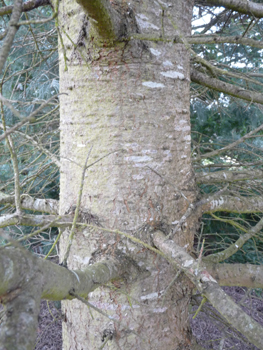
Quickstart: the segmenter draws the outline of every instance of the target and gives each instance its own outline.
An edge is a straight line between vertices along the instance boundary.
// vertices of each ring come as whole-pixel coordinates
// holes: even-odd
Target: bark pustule
[[[81,208],[88,220],[109,228],[124,231],[151,244],[151,231],[159,229],[168,235],[195,198],[195,186],[190,159],[189,72],[189,55],[183,44],[157,44],[134,41],[116,43],[114,47],[95,47],[88,34],[88,26],[83,10],[71,1],[63,1],[60,7],[60,24],[78,47],[74,47],[69,39],[64,36],[66,50],[69,58],[68,71],[64,71],[63,59],[60,66],[61,80],[61,91],[68,94],[61,96],[61,188],[60,213],[64,213],[77,202],[82,168],[88,153],[92,146],[89,162],[99,161],[87,170]],[[190,343],[188,324],[188,308],[191,286],[181,275],[166,293],[166,289],[174,277],[176,272],[166,261],[121,236],[86,229],[76,232],[68,263],[70,269],[81,269],[107,254],[113,256],[121,252],[128,255],[139,273],[113,284],[97,290],[90,295],[90,301],[121,323],[119,324],[95,312],[92,318],[88,310],[78,301],[64,302],[64,310],[68,321],[63,325],[64,349],[97,349],[108,339],[104,349],[174,349],[178,348],[187,349]],[[146,34],[189,34],[192,9],[192,1],[162,2],[162,9],[159,2],[146,1],[131,1],[129,6],[136,16],[138,30]],[[178,244],[191,248],[195,224],[194,220],[185,223],[177,232],[174,238]],[[64,232],[60,255],[63,259],[67,242],[67,232]]]

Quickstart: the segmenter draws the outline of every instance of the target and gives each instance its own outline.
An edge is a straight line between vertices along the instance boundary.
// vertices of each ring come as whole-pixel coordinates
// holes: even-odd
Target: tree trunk
[[[88,164],[95,162],[86,172],[81,204],[82,217],[85,221],[101,227],[120,230],[152,245],[151,234],[156,228],[168,234],[177,226],[174,241],[191,250],[197,219],[185,221],[178,230],[177,224],[195,198],[196,192],[190,158],[191,148],[189,106],[189,55],[184,44],[147,43],[134,40],[116,43],[110,47],[95,45],[95,38],[89,37],[90,25],[82,8],[74,1],[63,0],[60,5],[59,22],[66,54],[68,58],[66,72],[64,63],[62,47],[60,51],[60,63],[61,93],[66,93],[61,96],[61,180],[60,213],[64,214],[77,202],[85,160],[90,152]],[[65,318],[63,326],[64,349],[98,349],[105,343],[104,349],[189,349],[191,340],[188,324],[188,307],[191,290],[190,284],[181,274],[168,289],[177,272],[164,260],[122,236],[97,229],[91,229],[76,230],[68,261],[69,269],[80,269],[109,255],[127,254],[136,273],[97,290],[90,295],[89,301],[116,320],[110,319],[76,301],[65,301],[63,307]],[[129,7],[112,2],[120,14],[124,11],[138,32],[156,35],[169,35],[190,35],[190,23],[192,12],[192,0],[165,1],[131,0]],[[68,242],[68,232],[64,231],[60,247],[62,261]],[[136,23],[132,13],[136,15]]]

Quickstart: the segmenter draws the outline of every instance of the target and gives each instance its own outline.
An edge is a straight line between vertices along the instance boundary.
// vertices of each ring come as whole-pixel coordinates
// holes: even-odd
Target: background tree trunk
[[[88,35],[90,25],[81,7],[72,1],[62,1],[60,7],[60,26],[68,60],[68,70],[65,71],[62,48],[60,52],[60,66],[61,92],[67,94],[61,95],[61,180],[60,211],[62,215],[76,204],[79,191],[81,175],[87,155],[91,149],[88,163],[98,162],[87,170],[81,205],[86,221],[112,229],[116,229],[129,233],[146,242],[151,243],[151,232],[158,228],[168,235],[196,196],[195,183],[190,161],[189,72],[189,54],[183,44],[150,44],[137,41],[123,42],[110,47],[96,47]],[[139,273],[95,291],[88,300],[121,323],[119,324],[94,311],[90,312],[80,301],[65,301],[63,307],[66,320],[63,325],[64,349],[97,349],[108,339],[104,349],[187,349],[191,339],[188,326],[188,305],[192,286],[180,275],[169,289],[168,286],[177,273],[166,261],[121,236],[96,230],[76,231],[68,262],[69,269],[82,268],[107,255],[127,254]],[[175,35],[189,35],[192,10],[192,1],[181,0],[174,3],[166,1],[139,1],[132,0],[129,8],[112,3],[119,11],[127,11],[132,22],[135,13],[139,32],[144,33]],[[174,238],[177,243],[191,249],[197,219],[192,219],[177,231]],[[68,232],[65,230],[60,247],[63,260],[68,239]]]

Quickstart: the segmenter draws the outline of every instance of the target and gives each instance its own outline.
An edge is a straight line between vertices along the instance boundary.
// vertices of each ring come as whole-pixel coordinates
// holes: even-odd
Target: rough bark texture
[[[262,266],[249,264],[210,264],[212,265],[206,263],[206,266],[209,272],[218,282],[222,286],[244,286],[248,288],[263,288],[263,271]]]
[[[77,202],[82,168],[92,146],[89,162],[99,161],[87,171],[82,199],[81,209],[86,220],[109,228],[120,229],[151,244],[151,232],[157,228],[168,234],[180,219],[195,198],[195,186],[190,159],[189,76],[189,55],[183,44],[149,44],[137,41],[116,44],[112,47],[95,47],[93,42],[88,36],[89,24],[82,9],[73,1],[63,0],[60,6],[60,24],[62,32],[67,32],[64,41],[68,62],[68,71],[64,71],[63,57],[61,55],[61,92],[67,92],[61,98],[61,183],[60,214],[64,214]],[[93,319],[87,308],[78,301],[63,302],[67,321],[63,325],[64,349],[98,349],[108,339],[104,349],[188,349],[190,342],[188,323],[188,306],[191,287],[183,277],[179,277],[163,298],[164,292],[174,277],[175,271],[165,260],[117,235],[86,229],[75,234],[68,263],[70,269],[82,269],[107,254],[113,256],[123,253],[127,254],[139,272],[139,277],[129,276],[121,282],[101,288],[89,295],[91,302],[113,317],[120,321],[120,325],[93,311]],[[131,24],[138,32],[169,35],[181,33],[189,36],[192,7],[192,1],[182,0],[175,2],[134,1],[124,7],[133,22],[135,13],[137,23]],[[195,223],[191,218],[175,235],[176,243],[191,248]],[[68,234],[65,230],[61,246],[61,260],[66,249]],[[122,14],[122,8],[115,2],[111,3]],[[98,160],[109,153],[105,159]]]
[[[253,196],[249,197],[222,195],[217,196],[211,196],[206,198],[208,199],[204,199],[199,203],[202,203],[202,213],[211,213],[219,211],[223,211],[237,213],[250,213],[263,212],[263,201],[261,196]]]
[[[43,282],[38,265],[33,263],[37,260],[35,257],[28,259],[26,251],[17,249],[12,246],[1,251],[0,274],[2,276],[0,292],[0,302],[6,305],[6,316],[4,321],[1,325],[0,332],[0,350],[9,350],[16,349],[27,350],[32,349],[36,337],[37,327],[37,316],[39,312],[41,293]],[[38,283],[32,283],[33,279],[36,275],[40,276]],[[17,261],[19,261],[19,266]]]

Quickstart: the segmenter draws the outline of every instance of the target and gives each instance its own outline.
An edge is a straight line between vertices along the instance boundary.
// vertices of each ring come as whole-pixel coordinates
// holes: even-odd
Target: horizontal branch
[[[244,14],[253,15],[254,17],[261,18],[263,17],[263,7],[261,3],[258,3],[246,0],[205,0],[207,1],[202,0],[200,5],[206,6],[206,5],[221,6]],[[201,2],[197,0],[195,3],[198,4]]]
[[[89,295],[88,294],[99,286],[106,283],[110,280],[121,276],[128,268],[128,260],[123,259],[119,261],[112,259],[103,260],[87,267],[84,271],[78,270],[71,271],[61,266],[37,257],[18,245],[7,248],[0,248],[0,278],[1,282],[0,287],[0,295],[4,301],[3,296],[11,291],[16,289],[26,281],[25,273],[31,274],[30,277],[34,279],[34,283],[42,282],[41,298],[51,300],[73,299],[70,291],[75,288],[75,293],[85,298]],[[6,274],[5,266],[9,266],[11,270]]]
[[[28,195],[22,195],[21,198],[21,203],[22,209],[35,211],[47,213],[56,215],[57,214],[58,214],[59,203],[57,200],[51,199],[44,199],[34,198]],[[14,195],[8,195],[2,192],[0,192],[0,205],[7,205],[5,204],[15,205],[15,199]]]
[[[263,198],[260,196],[242,197],[226,195],[221,195],[217,196],[213,196],[203,197],[200,201],[195,204],[195,208],[203,213],[213,213],[219,211],[223,211],[237,213],[259,213],[263,212]],[[32,215],[30,214],[19,216],[15,214],[0,215],[0,227],[5,227],[15,225],[43,227],[50,224],[50,227],[55,227],[64,228],[72,226],[73,216],[68,215],[60,216],[59,218],[55,215]],[[39,201],[39,209],[41,208],[47,210],[55,210],[57,207],[57,202],[50,202],[48,199],[46,204],[44,200],[36,200],[36,203],[29,197],[28,201],[30,208],[38,205],[37,201]],[[85,225],[82,223],[78,223],[78,225]],[[33,204],[30,204],[31,200]]]
[[[201,266],[199,266],[199,262],[191,257],[185,250],[177,245],[174,241],[170,240],[160,231],[156,231],[153,235],[153,241],[156,247],[158,248],[167,256],[172,260],[174,265],[185,273],[195,285],[200,292],[212,305],[228,322],[245,336],[246,336],[249,341],[260,349],[263,350],[262,337],[262,333],[263,329],[260,324],[255,321],[248,315],[220,288],[216,280]]]
[[[228,77],[235,78],[239,80],[241,79],[247,83],[257,84],[258,85],[263,86],[263,84],[257,80],[254,79],[244,74],[240,74],[232,71],[230,70],[222,69],[220,68],[216,65],[211,64],[210,62],[196,54],[194,50],[190,50],[191,54],[193,55],[193,59],[196,63],[200,64],[206,68],[211,74],[212,76],[217,77]]]
[[[28,195],[22,195],[21,202],[22,208],[34,211],[42,212],[57,215],[59,210],[59,201],[52,199],[42,199],[34,198]]]
[[[184,39],[188,44],[217,44],[222,43],[239,44],[259,48],[263,48],[263,41],[243,37],[235,35],[236,36],[225,36],[213,35],[199,35],[185,36]],[[142,40],[156,42],[175,43],[173,44],[182,43],[182,38],[177,36],[169,37],[164,36],[162,37],[149,34],[132,33],[127,40]]]
[[[247,75],[254,77],[263,78],[263,74],[255,72],[253,73],[247,73]]]
[[[249,170],[243,169],[239,171],[228,171],[204,172],[199,172],[195,174],[197,183],[200,184],[212,184],[225,182],[227,183],[250,180],[261,179],[263,178],[263,171],[258,169]]]
[[[236,213],[263,213],[263,198],[260,196],[242,197],[226,195],[218,195],[220,196],[213,195],[215,196],[210,196],[201,200],[197,205],[201,207],[202,213],[213,213],[218,211],[222,211]]]
[[[237,286],[251,288],[263,288],[263,265],[241,264],[210,264],[206,262],[205,265],[210,274],[216,279],[221,286]]]
[[[194,36],[186,37],[187,42],[190,44],[216,44],[225,43],[234,44],[238,44],[259,48],[263,48],[263,41],[251,39],[252,38],[245,38],[237,35],[235,36],[229,36],[209,35],[192,35]]]
[[[263,161],[258,161],[250,162],[244,161],[246,162],[239,161],[239,162],[232,163],[234,162],[220,163],[216,163],[200,164],[195,164],[192,166],[196,169],[212,169],[221,168],[219,169],[225,168],[228,172],[228,169],[232,168],[239,169],[242,167],[246,168],[251,167],[259,166],[263,166]],[[196,163],[197,161],[201,159],[199,156],[198,157],[192,158],[192,161]]]
[[[72,225],[73,217],[65,215],[66,216],[61,217],[61,215],[58,219],[58,216],[54,215],[25,215],[19,216],[15,213],[15,214],[0,215],[0,227],[4,227],[17,225],[28,226],[34,226],[41,227],[45,226],[50,225],[50,227],[66,228]]]
[[[45,6],[50,5],[50,1],[48,0],[31,0],[24,3],[23,2],[22,8],[22,12],[27,12],[32,10],[41,6]],[[13,10],[13,5],[11,5],[9,6],[1,7],[0,10],[0,16],[11,14]]]
[[[191,70],[191,81],[196,83],[207,87],[217,91],[222,92],[235,97],[252,102],[257,103],[263,104],[263,97],[262,93],[244,89],[235,85],[227,83],[215,78],[213,78],[209,76],[195,70]]]
[[[89,293],[101,285],[121,276],[128,268],[128,262],[124,259],[121,261],[109,259],[99,262],[87,267],[84,271],[76,270],[72,271],[48,261],[38,258],[19,246],[0,249],[0,301],[6,304],[7,312],[13,308],[15,303],[15,309],[1,326],[0,335],[0,339],[1,349],[33,349],[36,337],[37,319],[40,301],[40,297],[51,300],[73,299],[71,292],[75,293],[79,296],[86,298]]]

